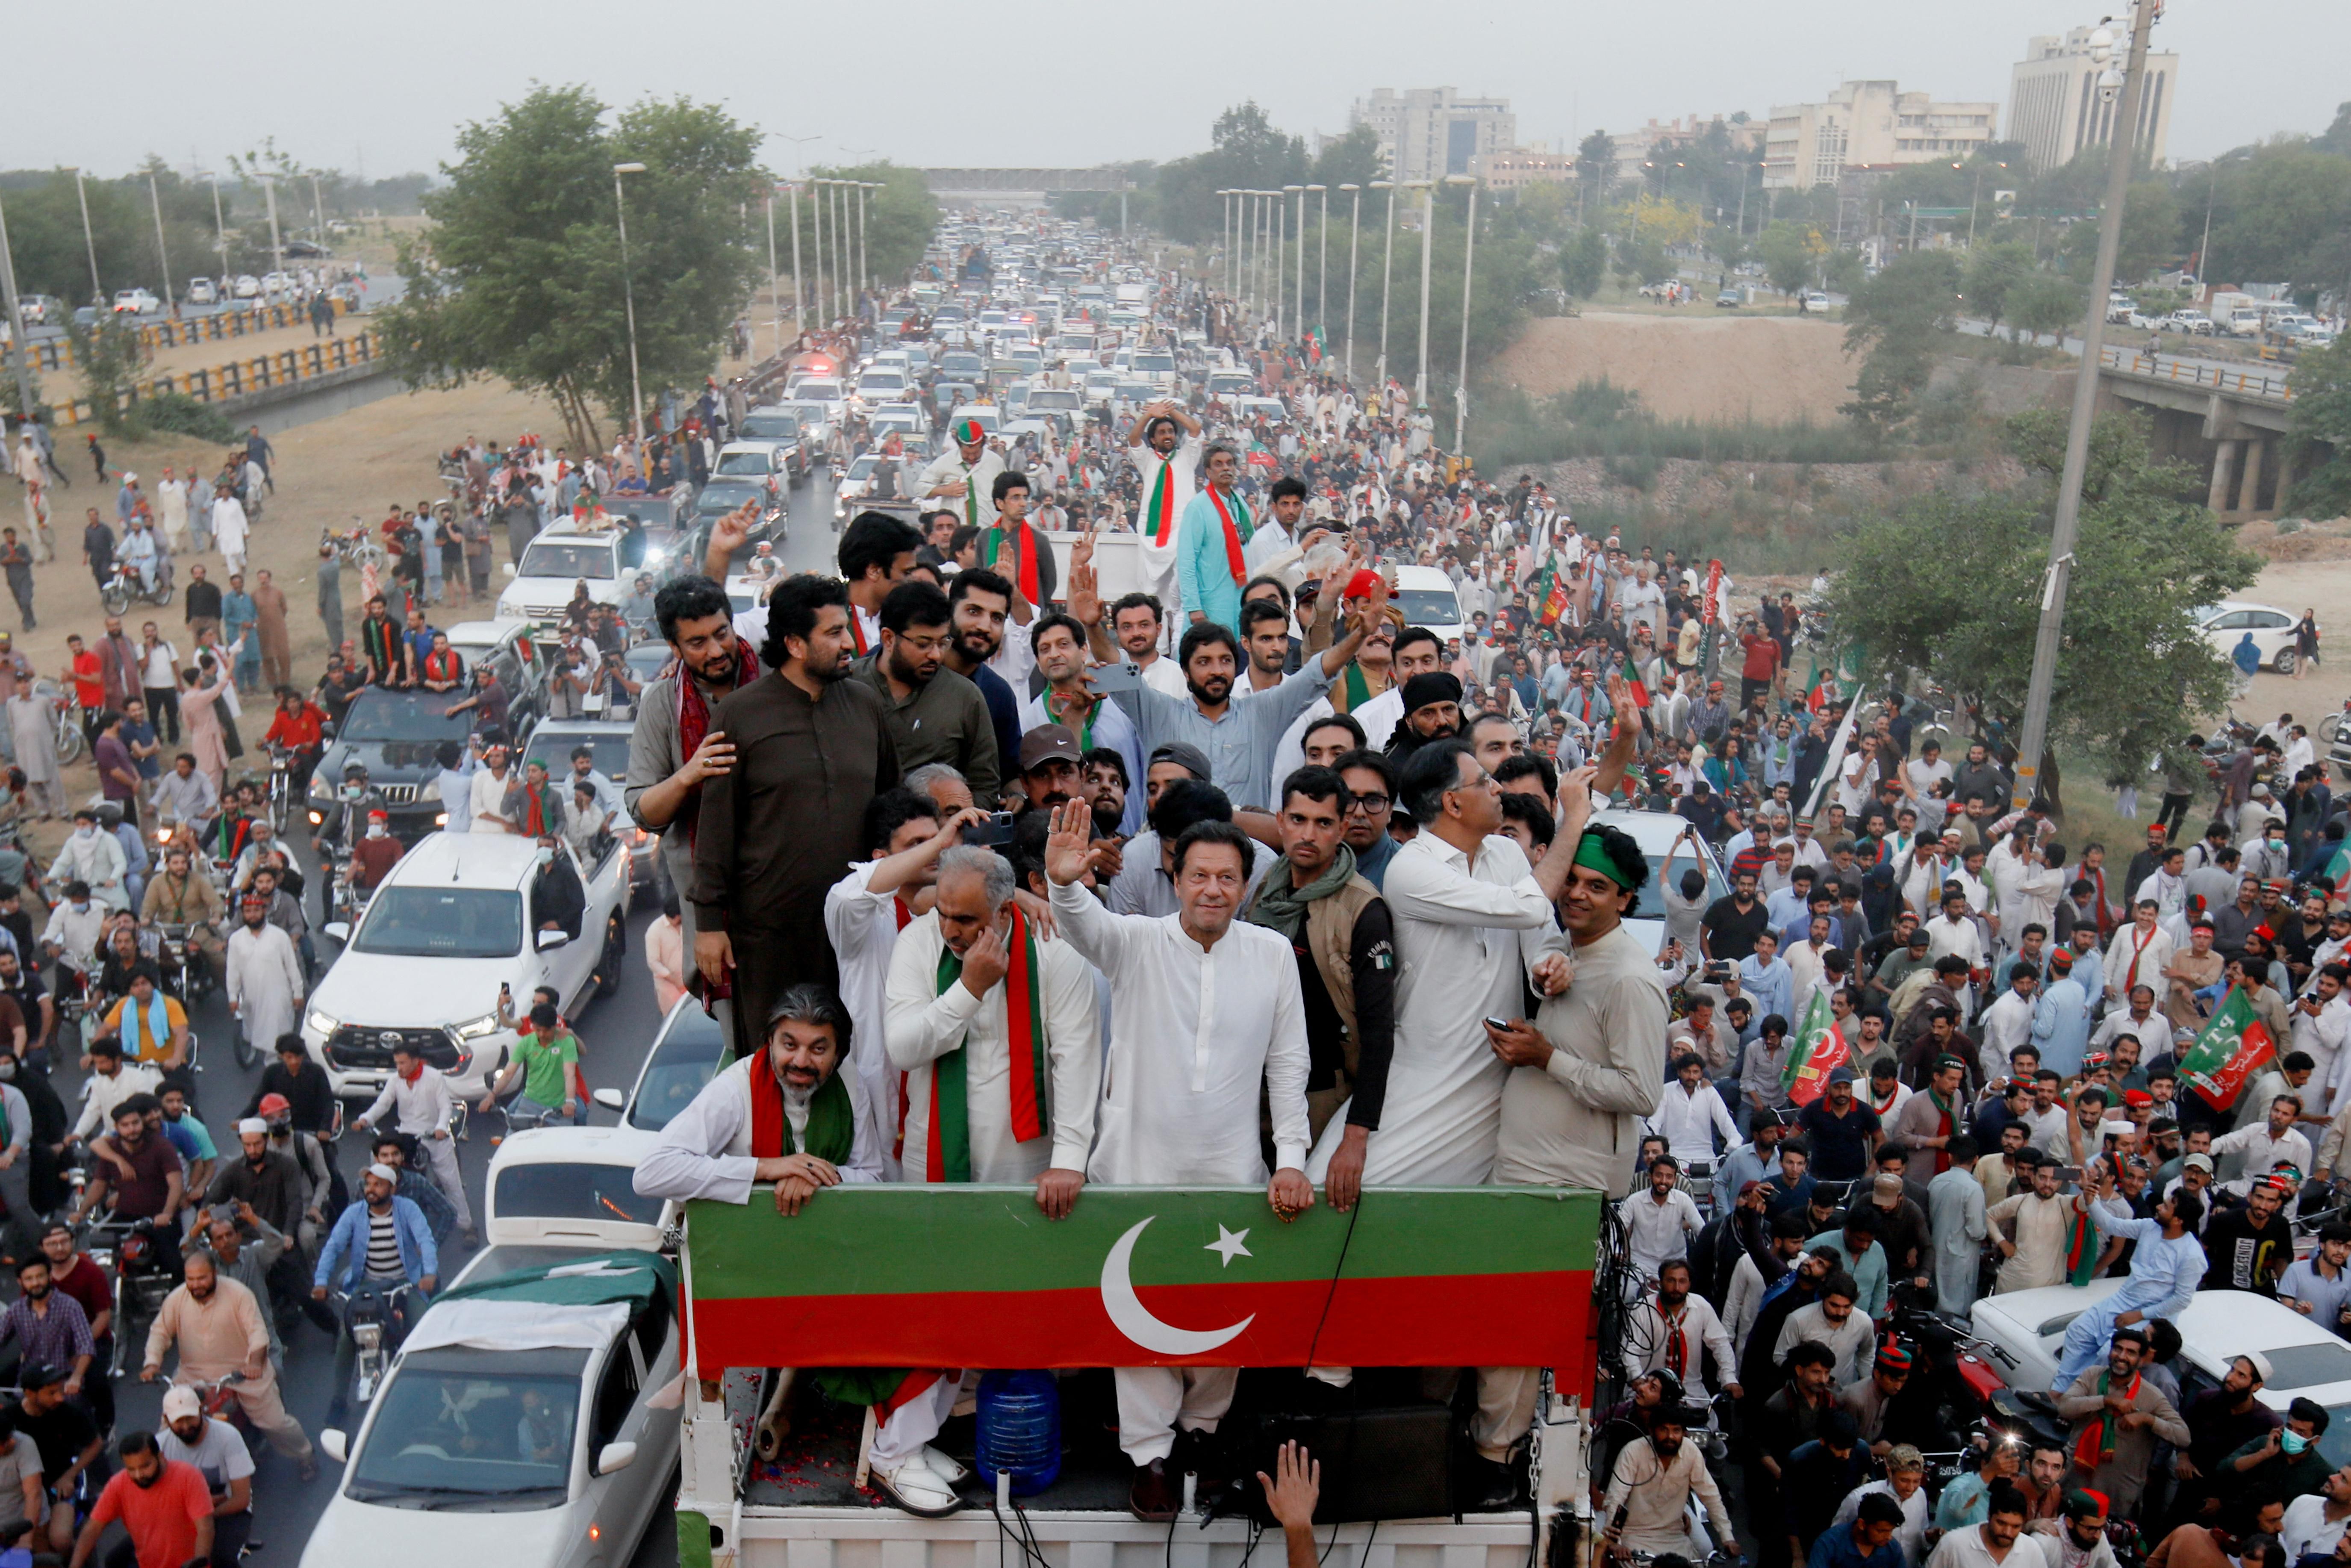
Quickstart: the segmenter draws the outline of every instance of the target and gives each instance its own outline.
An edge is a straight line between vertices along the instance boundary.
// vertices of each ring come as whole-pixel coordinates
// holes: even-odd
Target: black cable
[[[1317,1364],[1314,1354],[1335,1297],[1337,1287],[1343,1275],[1344,1262],[1352,1244],[1353,1232],[1370,1193],[1359,1190],[1356,1202],[1348,1212],[1347,1228],[1343,1238],[1341,1249],[1331,1276],[1331,1289],[1327,1291],[1308,1353],[1307,1364],[1310,1368]]]

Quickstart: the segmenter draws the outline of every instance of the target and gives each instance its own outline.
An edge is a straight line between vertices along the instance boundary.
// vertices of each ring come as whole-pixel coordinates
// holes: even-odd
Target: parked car
[[[2294,630],[2298,619],[2280,608],[2246,602],[2226,601],[2199,612],[2199,629],[2223,657],[2230,657],[2246,632],[2251,631],[2264,666],[2283,674],[2292,674],[2297,664]]]
[[[251,275],[239,275],[233,280],[232,292],[235,299],[258,299],[264,292],[260,279]]]
[[[1717,308],[1739,308],[1745,302],[1740,289],[1730,287],[1727,287],[1719,291],[1714,302]]]
[[[163,308],[162,302],[151,291],[142,287],[118,291],[113,297],[112,312],[118,315],[140,315],[158,313]]]
[[[195,277],[189,280],[184,297],[185,302],[192,305],[210,305],[219,303],[220,292],[214,281],[208,277]]]
[[[18,305],[21,320],[26,327],[62,325],[68,313],[60,300],[54,297],[37,293],[20,294]]]
[[[304,1009],[302,1033],[310,1053],[325,1068],[332,1092],[344,1097],[374,1096],[392,1071],[392,1048],[411,1043],[466,1097],[477,1097],[507,1059],[514,1034],[497,1019],[500,988],[525,1003],[538,985],[552,987],[566,1017],[575,1017],[592,995],[608,995],[622,979],[629,886],[628,858],[616,841],[586,864],[560,841],[554,852],[573,864],[586,897],[578,936],[541,928],[530,906],[538,846],[532,839],[503,832],[431,833],[404,855],[374,891],[355,926],[330,921],[320,929],[343,950],[319,979]]]

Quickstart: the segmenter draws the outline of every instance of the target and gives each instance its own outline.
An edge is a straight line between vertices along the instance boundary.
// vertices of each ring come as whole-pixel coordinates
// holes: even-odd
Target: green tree
[[[766,257],[750,247],[740,210],[767,193],[755,157],[760,133],[714,107],[683,99],[642,101],[605,125],[606,106],[583,87],[539,88],[491,120],[470,123],[458,133],[459,162],[443,166],[447,183],[424,200],[432,228],[401,248],[407,295],[379,315],[393,364],[413,386],[453,386],[488,374],[555,400],[575,448],[603,445],[594,409],[627,421],[632,370],[613,197],[613,163],[641,161],[647,172],[628,176],[629,267],[643,383],[648,392],[696,382],[708,371]]]
[[[1597,225],[1585,225],[1578,230],[1574,237],[1560,252],[1562,285],[1571,298],[1588,298],[1598,293],[1604,281],[1609,257],[1606,238]]]
[[[2116,770],[2138,771],[2198,715],[2224,706],[2231,685],[2227,662],[2195,631],[2192,612],[2249,585],[2261,567],[2200,505],[2182,501],[2194,478],[2183,465],[2153,459],[2145,421],[2126,415],[2100,419],[2094,431],[2049,727],[2052,747],[2086,753]],[[2067,420],[2063,413],[2036,411],[2009,422],[2010,449],[2043,482],[2038,489],[1966,498],[1939,494],[1855,528],[1844,543],[1844,564],[1831,586],[1831,616],[1841,635],[1860,643],[1876,671],[1917,670],[2013,728],[2022,718]]]
[[[1816,276],[1819,249],[1817,234],[1801,223],[1779,220],[1766,226],[1754,242],[1754,253],[1763,266],[1771,286],[1784,295],[1797,295],[1810,285]]]
[[[2147,278],[2183,261],[2189,247],[2182,240],[2180,205],[2169,184],[2160,181],[2146,180],[2134,183],[2127,190],[2115,276],[2117,282],[2126,284]],[[2081,276],[2087,277],[2095,255],[2100,225],[2094,222],[2075,223],[2068,233],[2065,250]]]
[[[1639,287],[1662,282],[1673,276],[1674,267],[1661,243],[1654,237],[1642,236],[1618,244],[1615,253],[1615,267],[1621,277]]]
[[[2082,324],[2086,311],[2086,285],[2046,270],[2034,270],[2014,286],[2006,300],[2007,315],[2014,330],[2031,338],[2044,334],[2060,335]]]
[[[1614,140],[1603,130],[1594,130],[1579,143],[1576,155],[1576,170],[1584,195],[1587,211],[1596,213],[1606,205],[1612,197],[1616,159]]]
[[[1844,355],[1864,359],[1855,384],[1856,398],[1840,410],[1863,424],[1883,431],[1896,427],[1912,416],[1916,396],[1926,386],[1942,340],[1955,329],[1959,307],[1960,265],[1954,253],[1934,249],[1902,256],[1852,293],[1845,313]]]
[[[2297,509],[2324,517],[2351,513],[2351,339],[2339,339],[2324,349],[2305,350],[2294,368],[2290,382],[2295,393],[2289,429],[2293,460],[2305,470],[2295,483],[2294,499]]]
[[[133,423],[122,402],[135,382],[141,358],[136,326],[130,319],[101,312],[89,327],[69,319],[66,325],[85,396],[89,399],[102,431],[110,434],[126,433]]]
[[[2036,269],[2030,246],[2017,242],[2003,242],[1982,246],[1970,253],[1962,282],[1966,305],[1996,329],[2006,315],[2011,291]]]
[[[1326,144],[1314,160],[1308,183],[1323,183],[1335,194],[1342,183],[1366,184],[1387,174],[1385,161],[1381,155],[1376,132],[1368,124],[1357,126]]]
[[[2346,281],[2333,245],[2351,224],[2351,159],[2299,143],[2266,146],[2222,160],[2212,193],[2211,258],[2201,274],[2210,280],[2291,282],[2298,298],[2312,298],[2322,289],[2339,290]]]

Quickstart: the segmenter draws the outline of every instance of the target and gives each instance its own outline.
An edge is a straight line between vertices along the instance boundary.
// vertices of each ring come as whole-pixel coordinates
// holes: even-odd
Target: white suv
[[[534,987],[552,986],[569,1018],[593,995],[607,995],[621,980],[631,856],[616,839],[584,864],[563,844],[555,852],[571,860],[583,885],[585,906],[578,936],[544,929],[531,903],[537,841],[492,831],[427,835],[400,860],[371,897],[355,930],[331,922],[322,931],[344,948],[321,978],[304,1009],[302,1037],[339,1096],[373,1096],[392,1072],[392,1050],[402,1042],[420,1047],[428,1064],[448,1074],[460,1093],[475,1098],[506,1061],[515,1035],[497,1022],[501,986],[525,1013]]]
[[[582,531],[567,526],[543,530],[531,539],[497,601],[497,618],[550,622],[559,619],[580,583],[585,581],[591,601],[619,604],[625,588],[621,530]]]

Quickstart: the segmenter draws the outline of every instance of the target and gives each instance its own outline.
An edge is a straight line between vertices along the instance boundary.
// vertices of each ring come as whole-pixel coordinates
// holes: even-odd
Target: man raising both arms
[[[1203,427],[1174,402],[1164,400],[1145,405],[1137,414],[1128,443],[1128,456],[1141,478],[1144,502],[1137,524],[1144,590],[1169,611],[1180,611],[1176,576],[1177,544],[1182,518],[1196,493]]]

